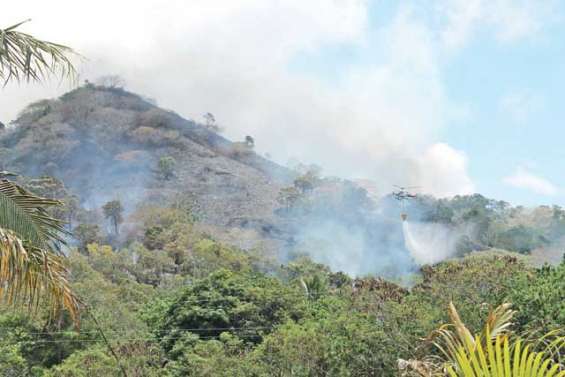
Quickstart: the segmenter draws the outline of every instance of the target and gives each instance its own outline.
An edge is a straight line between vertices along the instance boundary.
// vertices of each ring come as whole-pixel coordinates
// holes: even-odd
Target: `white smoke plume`
[[[375,30],[368,31],[370,7],[379,6],[363,0],[327,1],[322,0],[277,2],[260,0],[167,1],[141,0],[134,3],[103,0],[78,6],[69,0],[61,0],[56,9],[43,2],[31,1],[12,4],[0,17],[1,25],[8,25],[30,17],[34,20],[21,29],[42,37],[71,45],[87,58],[79,67],[83,78],[92,79],[105,74],[118,74],[124,77],[129,90],[157,99],[161,105],[189,118],[200,119],[205,112],[212,112],[220,124],[226,127],[226,137],[237,140],[251,134],[255,139],[257,152],[267,153],[282,164],[292,157],[323,166],[327,173],[348,178],[364,177],[377,180],[382,190],[388,190],[393,183],[420,184],[429,192],[439,195],[466,194],[474,190],[460,151],[440,142],[439,135],[449,122],[465,113],[466,108],[447,99],[441,77],[441,37],[418,12],[415,5],[400,6],[393,16]],[[379,50],[379,57],[339,69],[337,75],[329,79],[319,72],[308,72],[301,68],[310,63],[309,57],[322,53],[325,47],[348,48],[366,53]],[[69,88],[55,85],[9,85],[0,98],[0,120],[6,123],[28,103],[45,96],[56,96]]]

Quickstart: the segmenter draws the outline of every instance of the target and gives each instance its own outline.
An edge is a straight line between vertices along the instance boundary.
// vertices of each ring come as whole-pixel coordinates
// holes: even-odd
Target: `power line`
[[[148,330],[147,333],[168,333],[176,331],[191,332],[201,332],[224,331],[228,332],[243,331],[249,331],[270,330],[277,326],[263,326],[261,327],[227,327],[205,328],[175,328],[159,330]],[[69,335],[74,334],[79,335],[96,333],[100,332],[97,330],[78,332],[71,330],[62,330],[60,331],[30,332],[25,332],[24,330],[25,335],[62,335],[67,334]],[[125,329],[117,330],[105,329],[105,333],[111,333],[115,334],[137,332],[135,331],[130,331]],[[139,334],[142,331],[136,330]]]
[[[116,341],[125,342],[138,341],[151,342],[160,341],[164,339],[163,337],[159,338],[153,338],[148,337],[144,338],[129,338],[101,339],[64,339],[50,340],[46,339],[30,340],[22,340],[17,343],[30,343],[34,344],[53,343],[98,343],[102,342],[111,341],[118,342]],[[242,334],[237,337],[243,339],[247,339],[256,338],[259,334]],[[207,336],[203,337],[200,337],[196,340],[208,340],[217,339],[217,336]],[[167,337],[167,339],[180,339],[184,336],[174,336],[172,337]]]

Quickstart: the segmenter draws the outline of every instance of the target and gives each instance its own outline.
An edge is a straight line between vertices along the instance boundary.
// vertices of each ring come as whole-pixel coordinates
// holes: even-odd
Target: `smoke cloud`
[[[130,90],[158,99],[162,106],[173,109],[182,115],[198,119],[209,110],[225,128],[227,137],[238,140],[248,134],[254,136],[258,150],[283,163],[291,157],[323,166],[328,174],[377,179],[382,190],[387,191],[393,183],[421,184],[429,192],[442,195],[465,194],[474,190],[465,165],[460,162],[461,152],[438,142],[439,133],[452,118],[460,116],[465,111],[446,97],[439,70],[441,62],[438,56],[439,39],[411,7],[401,7],[392,20],[376,31],[368,31],[369,2],[356,0],[338,2],[293,0],[278,3],[255,0],[239,1],[170,1],[165,4],[151,0],[140,1],[135,4],[103,1],[95,3],[87,3],[79,9],[68,1],[62,1],[59,6],[70,11],[63,15],[41,2],[29,2],[12,6],[0,18],[4,25],[30,17],[35,20],[22,29],[43,37],[71,45],[88,58],[80,66],[82,77],[91,79],[109,72],[124,76]],[[351,49],[363,52],[380,51],[379,57],[370,55],[366,61],[341,69],[336,77],[329,78],[319,73],[309,73],[301,68],[309,64],[309,57],[323,53],[326,47]],[[1,100],[0,119],[7,121],[26,103],[43,96],[54,96],[69,88],[53,84],[42,86],[9,86]],[[436,165],[441,165],[442,177],[434,173]],[[420,162],[421,156],[430,156],[425,164]]]
[[[256,141],[256,150],[284,163],[293,157],[305,162],[320,164],[327,175],[371,178],[372,194],[377,197],[389,192],[394,184],[421,186],[421,192],[441,196],[473,193],[476,188],[468,172],[468,158],[464,152],[442,142],[442,132],[454,122],[470,116],[468,107],[449,98],[443,79],[443,67],[486,25],[500,41],[511,41],[538,32],[550,13],[548,7],[531,0],[515,3],[504,0],[434,0],[422,8],[415,2],[403,3],[377,27],[369,25],[372,12],[380,13],[383,4],[360,0],[289,0],[282,2],[259,0],[171,0],[166,2],[141,0],[134,3],[103,0],[77,5],[69,0],[60,0],[55,8],[49,2],[33,1],[14,3],[0,15],[0,25],[6,26],[31,17],[34,21],[21,29],[38,36],[70,45],[87,58],[79,64],[82,79],[92,79],[105,74],[123,75],[129,90],[157,99],[160,105],[197,120],[206,112],[212,112],[228,138],[238,141],[251,134]],[[456,241],[468,229],[449,229],[437,224],[391,222],[377,214],[352,225],[330,219],[305,222],[297,236],[298,250],[302,245],[317,260],[353,275],[411,269],[415,263],[432,263],[452,255]],[[40,98],[57,96],[69,89],[68,84],[53,83],[41,85],[11,85],[4,90],[0,99],[0,121],[8,122],[28,103]],[[523,174],[518,184],[550,193],[550,187]],[[339,55],[334,59],[324,59],[329,49]],[[108,198],[99,198],[89,205],[95,207]]]
[[[472,193],[474,188],[463,152],[441,142],[442,131],[453,122],[470,116],[468,105],[452,101],[446,93],[442,69],[483,29],[503,44],[538,34],[552,18],[552,2],[491,0],[434,0],[423,5],[418,2],[404,2],[391,10],[385,3],[362,0],[327,1],[203,0],[181,1],[140,0],[134,3],[105,0],[82,3],[80,7],[69,0],[60,0],[56,9],[50,3],[39,1],[14,2],[0,14],[0,24],[9,25],[29,17],[34,20],[21,29],[47,39],[62,42],[74,47],[86,58],[80,65],[81,77],[91,79],[106,74],[118,74],[124,77],[130,90],[157,99],[162,106],[172,109],[184,116],[198,119],[206,112],[212,112],[230,139],[239,140],[251,134],[257,142],[256,149],[284,164],[291,157],[323,166],[327,174],[353,178],[363,177],[376,180],[381,191],[388,192],[392,183],[419,185],[428,193],[443,196]],[[68,89],[67,85],[13,85],[4,90],[0,99],[0,121],[7,122],[26,104],[41,97],[53,97]],[[372,17],[387,14],[376,25]]]

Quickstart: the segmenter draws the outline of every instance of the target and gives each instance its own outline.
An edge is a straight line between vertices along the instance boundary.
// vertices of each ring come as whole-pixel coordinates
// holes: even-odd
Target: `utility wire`
[[[243,330],[247,331],[262,330],[267,330],[272,329],[276,326],[264,326],[260,327],[228,327],[206,328],[175,328],[159,330],[147,330],[147,333],[165,333],[175,331],[198,332],[221,331],[234,331]],[[58,331],[30,332],[24,331],[25,335],[49,335],[70,334],[74,334],[79,335],[88,334],[99,333],[99,330],[85,331],[77,332],[73,330],[62,330]],[[110,330],[106,329],[104,333],[121,333],[142,332],[144,331],[137,330],[131,331],[126,329],[114,330]]]
[[[118,356],[114,350],[110,343],[106,337],[102,328],[99,324],[97,319],[95,315],[91,312],[88,305],[85,305],[85,309],[86,313],[90,315],[102,338],[107,347],[115,359],[124,376],[124,377],[128,377],[127,372],[125,368],[122,364]]]
[[[34,344],[51,343],[96,343],[112,341],[142,341],[151,342],[163,340],[163,337],[159,338],[135,338],[99,339],[81,339],[77,340],[69,339],[47,340],[28,340],[18,341],[18,343],[30,343]],[[256,338],[258,334],[242,334],[237,337],[239,338],[246,339]],[[204,337],[201,337],[197,340],[208,340],[217,339],[217,336],[208,336]],[[184,336],[174,336],[172,337],[167,337],[167,339],[180,339]]]

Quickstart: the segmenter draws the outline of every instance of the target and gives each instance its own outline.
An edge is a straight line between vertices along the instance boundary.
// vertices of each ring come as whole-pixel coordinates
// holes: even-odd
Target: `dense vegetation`
[[[440,223],[451,229],[470,224],[474,232],[463,234],[457,245],[457,259],[406,270],[399,266],[413,263],[403,247],[402,233],[398,223],[398,205],[388,197],[375,204],[364,190],[347,181],[323,177],[315,167],[294,168],[294,181],[279,191],[274,215],[283,224],[278,227],[294,237],[284,265],[266,248],[240,249],[218,240],[216,229],[201,221],[193,196],[176,190],[156,201],[122,202],[119,196],[105,198],[97,207],[80,195],[92,196],[92,190],[82,190],[80,184],[68,189],[63,180],[46,175],[34,178],[19,175],[15,182],[40,196],[59,200],[61,205],[48,207],[51,216],[65,221],[65,229],[71,233],[68,261],[73,291],[82,301],[80,333],[66,311],[53,315],[42,302],[32,316],[27,306],[3,306],[0,315],[0,369],[7,376],[287,376],[395,376],[399,370],[399,361],[405,366],[438,354],[424,338],[449,319],[447,307],[452,300],[470,331],[479,333],[490,311],[505,302],[515,303],[515,332],[532,338],[563,327],[565,263],[560,261],[565,230],[565,212],[559,207],[520,208],[477,195],[440,200],[423,196],[411,202],[408,209],[414,221]],[[315,262],[308,255],[319,257],[348,250],[348,243],[330,244],[309,237],[303,230],[329,220],[347,230],[363,241],[367,265],[378,263],[388,280],[371,275],[359,279]],[[33,143],[8,144],[20,135],[37,138],[34,122],[21,120],[39,110],[22,113],[19,126],[5,135],[6,148],[17,150],[18,161],[30,165],[22,146],[39,147]],[[162,153],[151,171],[157,189],[164,191],[160,183],[177,181],[181,166],[174,157]],[[392,250],[388,259],[372,260],[383,248]],[[557,261],[557,266],[532,267],[541,261]],[[43,149],[61,157],[61,149],[54,145]],[[66,168],[58,162],[50,167],[55,174]],[[93,89],[86,87],[73,95],[89,94]],[[65,106],[65,98],[48,106]],[[410,282],[410,287],[398,285],[400,281]],[[493,249],[505,249],[513,252],[497,252]],[[381,214],[373,216],[377,205]]]
[[[130,217],[135,220],[135,231],[131,231],[126,242],[115,243],[113,221],[106,237],[99,227],[91,237],[83,235],[77,248],[71,251],[68,259],[72,277],[72,287],[87,306],[82,312],[81,331],[76,333],[69,317],[63,313],[54,319],[41,309],[34,317],[29,315],[27,308],[4,308],[1,315],[0,368],[6,376],[121,376],[125,372],[130,376],[391,376],[397,375],[397,361],[419,358],[434,352],[422,339],[448,319],[447,306],[452,300],[470,330],[479,332],[489,312],[503,302],[514,302],[518,311],[514,328],[516,332],[545,332],[563,327],[565,261],[555,267],[532,268],[518,254],[478,252],[461,259],[423,267],[415,279],[417,283],[408,289],[380,278],[370,277],[355,279],[316,263],[305,257],[298,257],[283,266],[258,251],[243,251],[218,242],[200,229],[189,209],[181,205],[165,207],[142,205]],[[62,187],[50,179],[28,181],[34,187]],[[84,232],[80,224],[75,231]]]
[[[559,206],[540,206],[532,209],[519,206],[515,207],[506,202],[488,199],[478,194],[470,196],[457,196],[451,199],[436,199],[424,196],[420,197],[413,203],[411,209],[419,213],[422,221],[431,221],[454,226],[464,223],[473,223],[476,227],[476,231],[472,239],[467,240],[467,248],[477,247],[482,248],[491,247],[515,251],[519,253],[528,253],[538,248],[556,245],[563,246],[565,238],[565,210]],[[463,250],[466,245],[462,245]]]
[[[0,298],[0,373],[4,376],[389,376],[517,376],[565,376],[563,360],[565,309],[565,259],[555,266],[531,267],[531,260],[520,255],[559,249],[565,235],[565,211],[558,207],[527,210],[477,195],[441,200],[422,196],[410,206],[418,220],[453,227],[472,225],[474,232],[462,235],[457,248],[461,258],[421,267],[408,279],[405,270],[393,268],[402,260],[397,255],[383,264],[392,277],[413,283],[409,288],[373,275],[358,279],[314,261],[304,255],[323,255],[326,250],[301,235],[300,228],[332,217],[334,230],[345,229],[366,244],[386,244],[379,235],[394,230],[394,223],[385,221],[387,211],[397,212],[386,198],[380,205],[385,217],[368,216],[374,205],[365,191],[346,181],[322,178],[316,168],[292,173],[279,168],[279,182],[292,183],[278,192],[276,213],[298,241],[284,265],[263,248],[243,250],[217,240],[209,223],[199,221],[193,197],[182,191],[162,195],[165,200],[130,200],[125,204],[117,197],[106,197],[104,202],[88,200],[115,177],[126,176],[127,196],[132,196],[132,171],[146,170],[146,156],[142,146],[158,150],[153,189],[167,193],[164,183],[179,178],[176,158],[184,152],[208,160],[223,155],[261,171],[263,176],[239,170],[269,186],[276,175],[263,175],[272,165],[253,154],[255,140],[248,135],[243,142],[231,143],[213,134],[221,129],[210,112],[205,115],[206,125],[196,125],[123,90],[120,78],[110,75],[98,86],[88,83],[56,100],[35,102],[21,113],[14,127],[7,129],[0,123],[1,168],[13,168],[41,178],[29,178],[0,171]],[[0,80],[41,79],[50,74],[73,75],[74,69],[67,57],[73,50],[15,31],[19,24],[0,31],[5,46],[0,50]],[[201,171],[219,176],[233,175],[228,171],[209,168],[232,164],[228,159],[207,166]],[[220,186],[229,191],[245,191],[245,202],[252,202],[248,190],[225,182]],[[67,189],[63,180],[48,175],[65,176],[82,198]],[[96,157],[97,164],[76,154],[86,150]],[[476,251],[496,247],[521,253]],[[83,183],[74,175],[86,171],[90,179]],[[345,252],[350,245],[339,243],[337,252]],[[514,313],[505,302],[514,302],[519,313]],[[272,232],[272,225],[261,225],[266,233]],[[127,162],[139,162],[134,170]],[[122,192],[112,185],[112,194]]]

